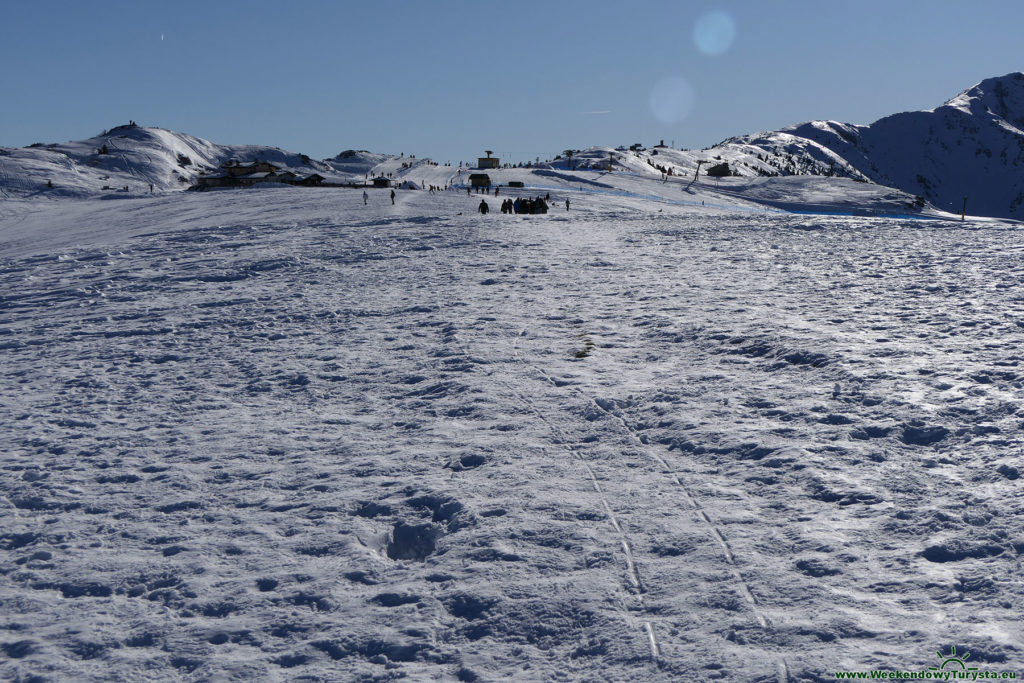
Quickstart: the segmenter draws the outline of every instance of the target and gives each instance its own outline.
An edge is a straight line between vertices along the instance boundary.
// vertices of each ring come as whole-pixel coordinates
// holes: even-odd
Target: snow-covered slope
[[[8,198],[29,197],[86,197],[119,191],[131,194],[149,193],[151,184],[155,192],[182,190],[191,186],[199,174],[216,169],[230,159],[249,161],[257,158],[297,172],[329,174],[332,168],[305,155],[288,152],[278,148],[255,145],[221,145],[182,133],[130,124],[116,127],[91,139],[57,144],[38,144],[23,148],[0,148],[0,195]]]
[[[933,110],[894,114],[867,125],[855,125],[833,121],[812,121],[777,130],[730,138],[706,150],[676,150],[662,146],[634,149],[594,147],[563,156],[552,165],[560,169],[612,169],[652,177],[693,178],[700,168],[701,178],[713,166],[727,163],[730,174],[741,177],[817,176],[867,182],[906,194],[910,205],[924,202],[946,212],[960,213],[966,196],[968,214],[1024,220],[1024,73],[1014,73],[985,80]],[[758,187],[774,196],[787,189],[805,188],[802,183],[758,183]],[[856,187],[840,183],[837,187]]]
[[[339,173],[349,176],[369,176],[375,173],[377,168],[391,160],[391,155],[375,153],[363,150],[347,150],[324,162]]]
[[[47,144],[40,143],[24,148],[0,148],[0,198],[13,198],[131,196],[150,192],[150,184],[157,193],[189,189],[200,174],[216,170],[229,160],[245,162],[260,159],[301,175],[317,173],[334,183],[361,183],[376,176],[389,176],[401,183],[404,178],[418,185],[445,186],[453,174],[452,170],[428,159],[350,150],[323,161],[314,160],[307,155],[261,145],[222,145],[189,135],[160,128],[130,124],[117,127],[87,140]]]
[[[686,187],[627,172],[503,169],[494,176],[525,183],[500,195],[551,193],[549,215],[476,214],[481,197],[459,189],[439,192],[370,190],[334,188],[175,194],[118,201],[0,201],[0,679],[15,681],[675,681],[804,682],[836,680],[835,671],[925,671],[953,646],[984,674],[1018,670],[1024,654],[1019,608],[1024,600],[1021,399],[1024,384],[1021,228],[1015,224],[795,215],[768,210],[726,191],[727,183],[747,183],[745,191],[826,201],[836,189],[829,178],[725,179]]]
[[[739,175],[790,174],[838,175],[888,185],[918,196],[947,211],[960,211],[966,196],[968,213],[1019,219],[1024,218],[1024,73],[1014,73],[1000,77],[987,79],[932,110],[894,114],[867,125],[857,126],[830,121],[815,121],[775,131],[729,139],[707,151],[708,157],[724,159]]]

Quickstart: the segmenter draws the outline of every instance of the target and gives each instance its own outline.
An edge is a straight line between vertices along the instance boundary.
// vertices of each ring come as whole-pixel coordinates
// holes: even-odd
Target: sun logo
[[[961,656],[957,656],[956,646],[951,646],[951,652],[947,655],[943,654],[941,650],[936,652],[942,663],[940,667],[929,667],[929,670],[944,670],[949,666],[950,668],[968,671],[976,671],[977,667],[967,667],[965,661],[970,657],[970,653],[966,653]]]

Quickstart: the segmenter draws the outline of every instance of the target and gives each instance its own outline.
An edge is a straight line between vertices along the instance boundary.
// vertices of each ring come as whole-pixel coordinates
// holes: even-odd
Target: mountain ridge
[[[891,114],[864,126],[829,120],[806,121],[776,130],[731,137],[705,150],[675,150],[659,144],[650,149],[593,147],[536,166],[579,171],[607,169],[610,159],[615,169],[659,178],[662,174],[697,177],[701,168],[724,167],[732,176],[765,177],[806,175],[847,178],[900,190],[945,211],[960,213],[966,200],[970,214],[1024,220],[1024,117],[1024,72],[981,80],[934,109]],[[120,192],[125,194],[182,190],[194,185],[202,173],[214,171],[229,160],[262,160],[299,173],[318,173],[335,182],[360,182],[377,173],[442,186],[453,175],[427,159],[348,150],[323,161],[275,147],[255,145],[220,145],[201,138],[160,128],[139,126],[132,122],[83,141],[0,149],[0,197],[83,196]]]
[[[984,80],[958,94],[935,109],[892,114],[865,126],[828,121],[810,121],[774,131],[730,138],[705,151],[731,161],[738,175],[839,175],[890,186],[922,197],[939,208],[959,212],[965,196],[972,213],[1005,218],[1024,219],[1024,175],[1014,169],[1024,170],[1024,74],[1018,72]]]

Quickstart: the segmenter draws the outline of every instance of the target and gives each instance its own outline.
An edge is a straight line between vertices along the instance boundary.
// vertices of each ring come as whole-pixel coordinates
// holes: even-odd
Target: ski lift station
[[[487,156],[484,158],[478,158],[478,168],[484,169],[485,168],[497,169],[500,165],[500,159],[491,156],[492,151],[488,150],[484,150]]]

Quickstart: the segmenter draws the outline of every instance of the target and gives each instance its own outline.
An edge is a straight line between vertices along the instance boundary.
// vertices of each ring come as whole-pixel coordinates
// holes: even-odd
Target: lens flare
[[[676,123],[683,120],[689,115],[694,103],[694,95],[692,87],[686,79],[679,77],[670,77],[658,82],[651,91],[650,100],[651,111],[657,120],[666,124]]]
[[[736,34],[735,22],[728,13],[721,11],[711,11],[700,17],[695,25],[693,35],[694,41],[699,51],[710,56],[718,56],[728,51],[734,41]]]

